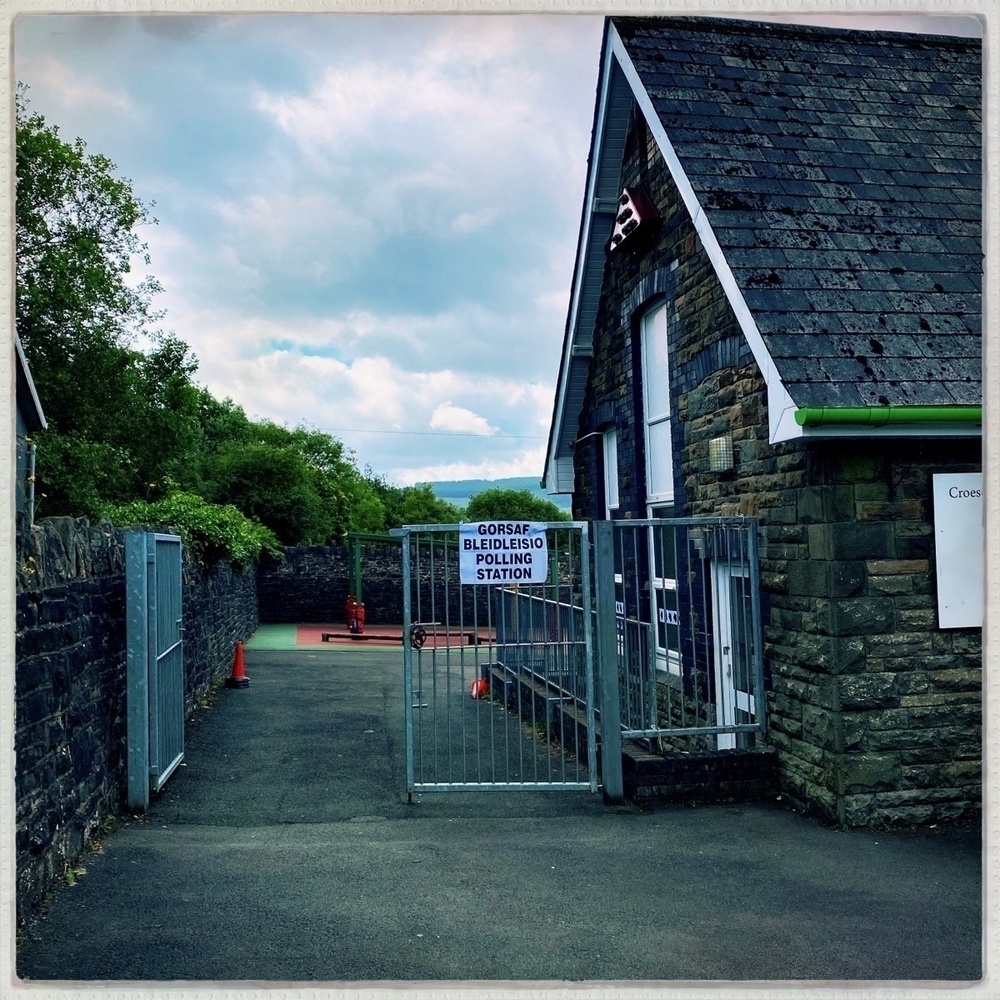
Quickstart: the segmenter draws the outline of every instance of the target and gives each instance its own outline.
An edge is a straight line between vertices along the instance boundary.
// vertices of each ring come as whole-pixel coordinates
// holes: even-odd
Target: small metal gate
[[[126,563],[128,803],[130,809],[147,809],[151,793],[157,792],[184,758],[184,683],[181,560],[181,540],[178,536],[144,532],[127,532],[125,542]]]
[[[757,522],[746,518],[676,518],[614,522],[610,525],[612,552],[596,570],[599,608],[604,597],[606,629],[610,630],[610,582],[613,578],[615,657],[618,667],[620,710],[623,737],[709,737],[717,748],[732,748],[749,735],[766,731]]]
[[[597,790],[597,774],[591,615],[582,613],[590,604],[590,577],[586,524],[560,522],[544,524],[548,567],[545,583],[460,583],[459,525],[410,526],[402,529],[407,790],[410,797],[414,791],[521,790]]]

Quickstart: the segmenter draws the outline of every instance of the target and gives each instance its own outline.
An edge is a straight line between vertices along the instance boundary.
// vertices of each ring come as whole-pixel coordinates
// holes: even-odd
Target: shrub
[[[280,558],[282,554],[278,539],[270,529],[247,517],[231,505],[210,504],[195,494],[177,491],[158,501],[135,501],[121,506],[105,508],[102,513],[115,524],[122,527],[143,526],[168,526],[179,534],[185,546],[196,561],[206,564],[227,559],[238,567],[244,567],[267,555]]]

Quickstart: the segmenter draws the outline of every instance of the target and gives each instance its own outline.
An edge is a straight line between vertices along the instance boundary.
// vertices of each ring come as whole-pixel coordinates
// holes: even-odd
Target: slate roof
[[[706,18],[614,18],[613,22],[711,226],[785,386],[798,407],[981,403],[981,293],[983,260],[981,237],[981,43],[975,39],[861,32]]]

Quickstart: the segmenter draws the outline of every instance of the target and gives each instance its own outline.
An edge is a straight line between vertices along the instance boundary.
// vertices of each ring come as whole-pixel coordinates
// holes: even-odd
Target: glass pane
[[[676,590],[657,587],[656,592],[657,624],[657,647],[662,650],[679,651],[679,641],[677,595]]]
[[[617,430],[613,428],[604,432],[604,470],[606,506],[609,513],[619,506],[618,454],[617,449]]]
[[[643,321],[643,368],[645,388],[645,408],[647,421],[666,416],[670,414],[670,403],[667,342],[667,315],[666,304],[647,314]]]
[[[671,527],[658,527],[653,529],[653,544],[654,576],[658,579],[668,578],[672,580],[675,576],[675,530]]]
[[[737,691],[750,693],[753,689],[752,680],[752,652],[751,599],[749,581],[745,576],[730,576],[730,606],[732,622],[734,685]]]
[[[672,460],[670,430],[671,426],[669,420],[647,426],[647,440],[649,476],[647,487],[650,496],[673,496]]]

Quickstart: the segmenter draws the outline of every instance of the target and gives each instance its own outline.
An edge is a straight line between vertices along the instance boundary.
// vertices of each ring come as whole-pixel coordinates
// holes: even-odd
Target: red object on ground
[[[242,642],[237,642],[231,676],[225,682],[227,687],[234,688],[244,688],[249,686],[249,680],[245,673],[243,646]]]
[[[470,695],[472,699],[479,699],[484,697],[488,694],[489,688],[488,682],[483,678],[479,678],[472,683],[470,690]]]
[[[357,605],[357,603],[353,595],[349,595],[345,604],[345,621],[348,628],[353,630]]]
[[[351,631],[357,634],[363,634],[365,623],[365,607],[363,603],[358,603],[355,607],[355,616]]]

